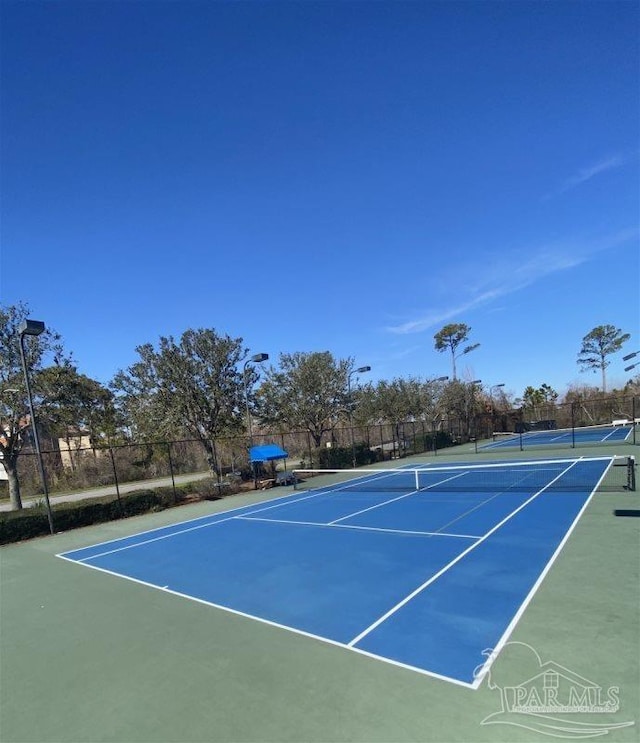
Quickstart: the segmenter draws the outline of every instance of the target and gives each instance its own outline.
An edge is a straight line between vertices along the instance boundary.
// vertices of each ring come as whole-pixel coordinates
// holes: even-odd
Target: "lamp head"
[[[269,354],[267,353],[259,353],[254,355],[248,360],[255,363],[260,363],[269,359]]]
[[[45,325],[43,321],[32,320],[30,319],[23,320],[18,329],[21,336],[26,335],[39,336],[45,329]]]
[[[363,373],[367,372],[371,370],[371,366],[363,366],[358,368],[354,371],[357,373]]]

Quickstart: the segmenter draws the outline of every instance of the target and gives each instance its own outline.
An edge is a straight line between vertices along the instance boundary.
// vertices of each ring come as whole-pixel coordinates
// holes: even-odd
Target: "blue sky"
[[[563,393],[569,384],[599,384],[599,375],[579,373],[576,361],[582,339],[595,325],[612,324],[633,335],[624,351],[640,350],[639,265],[639,8],[636,2],[273,2],[4,2],[2,6],[2,210],[0,303],[27,301],[33,316],[61,332],[81,372],[104,382],[136,360],[135,346],[192,328],[209,327],[242,339],[255,352],[325,351],[372,366],[370,381],[403,376],[431,377],[450,373],[450,355],[435,352],[433,336],[447,322],[466,322],[480,348],[460,361],[459,375],[521,395],[525,386],[547,383]],[[609,384],[624,384],[623,361],[612,359]]]

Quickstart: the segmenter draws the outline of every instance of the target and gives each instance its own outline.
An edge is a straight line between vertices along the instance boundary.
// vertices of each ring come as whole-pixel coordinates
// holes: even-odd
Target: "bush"
[[[322,448],[317,450],[318,459],[320,468],[329,469],[336,469],[351,468],[353,465],[354,451],[355,455],[356,466],[361,466],[371,464],[376,461],[376,454],[364,443],[355,444],[355,449],[348,447],[342,447],[334,446],[330,448]]]
[[[189,494],[197,492],[202,497],[206,497],[205,492],[210,495],[217,490],[205,489],[201,483],[190,483],[176,490],[175,496],[172,488],[163,488],[136,491],[129,494],[122,495],[120,499],[89,499],[57,505],[54,512],[54,524],[56,531],[66,531],[77,528],[166,509],[184,502]],[[40,502],[36,505],[19,511],[0,512],[0,544],[6,544],[49,534],[50,530],[44,502]]]
[[[449,447],[454,446],[455,443],[452,437],[448,432],[442,431],[437,431],[435,434],[431,433],[425,434],[421,436],[417,436],[415,442],[416,451],[428,452],[432,452],[434,448],[438,450]],[[435,448],[434,445],[434,438],[435,440]]]

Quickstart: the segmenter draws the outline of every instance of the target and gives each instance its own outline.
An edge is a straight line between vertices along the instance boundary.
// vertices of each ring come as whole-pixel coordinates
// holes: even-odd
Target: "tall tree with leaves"
[[[621,350],[624,343],[630,339],[630,334],[624,332],[612,325],[608,324],[596,327],[583,337],[581,350],[578,355],[578,364],[582,371],[601,371],[602,379],[602,392],[606,394],[606,369],[610,364],[607,357]]]
[[[345,410],[348,403],[348,375],[354,365],[352,359],[336,360],[329,351],[323,352],[280,354],[278,369],[271,367],[267,370],[265,380],[257,391],[257,414],[263,423],[284,428],[304,430],[310,434],[317,448],[321,445],[323,435],[332,431],[337,425],[341,411]]]
[[[545,400],[545,391],[541,388],[535,388],[532,386],[527,386],[524,391],[522,397],[523,407],[531,409],[531,414],[534,419],[538,418],[538,410]]]
[[[42,414],[55,434],[66,441],[68,450],[71,450],[71,439],[81,431],[89,432],[92,442],[97,443],[102,436],[112,437],[119,422],[113,403],[113,393],[97,381],[79,373],[74,366],[68,364],[44,368],[38,375],[38,383],[43,395]]]
[[[19,457],[29,438],[30,421],[28,400],[21,359],[19,326],[29,315],[28,305],[22,302],[11,306],[0,306],[0,354],[2,361],[0,368],[0,466],[4,467],[8,480],[11,509],[18,510],[23,508],[17,466]],[[25,359],[31,381],[33,403],[38,413],[42,413],[42,404],[46,402],[38,381],[39,374],[43,368],[45,360],[50,359],[56,365],[64,366],[70,364],[70,358],[65,355],[60,335],[48,328],[38,337],[25,336],[24,341]]]
[[[138,434],[143,438],[173,437],[184,432],[196,438],[203,446],[211,473],[216,474],[217,466],[214,442],[216,437],[237,433],[243,428],[244,382],[240,365],[248,353],[242,344],[242,339],[219,335],[214,329],[186,330],[177,343],[173,337],[161,337],[157,349],[148,343],[135,349],[141,359],[126,370],[117,373],[111,385],[119,396],[119,401]]]
[[[461,356],[471,352],[479,347],[480,343],[470,344],[459,350],[460,346],[468,340],[471,328],[463,323],[452,323],[444,326],[439,332],[434,335],[435,345],[435,349],[439,352],[450,350],[452,358],[452,378],[455,382],[457,378],[456,360]]]
[[[372,406],[375,413],[375,419],[391,424],[394,429],[396,441],[400,442],[404,437],[402,433],[402,424],[409,421],[424,419],[432,405],[432,391],[429,385],[416,378],[396,378],[389,381],[381,380],[371,390]]]
[[[441,409],[446,410],[450,421],[457,420],[464,424],[467,431],[467,435],[471,435],[473,420],[486,404],[479,393],[477,385],[472,383],[456,380],[448,383],[442,390],[442,394],[439,402]]]

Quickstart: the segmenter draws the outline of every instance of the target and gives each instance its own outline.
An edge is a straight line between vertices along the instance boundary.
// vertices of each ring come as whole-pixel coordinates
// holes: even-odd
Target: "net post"
[[[419,478],[418,476],[419,470],[417,469],[414,470],[415,485],[415,489],[417,492],[420,488],[419,487]]]
[[[635,456],[628,456],[627,473],[627,477],[628,489],[631,491],[636,491],[636,484],[635,461]]]

